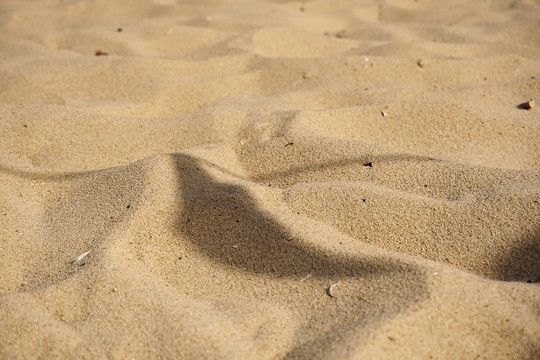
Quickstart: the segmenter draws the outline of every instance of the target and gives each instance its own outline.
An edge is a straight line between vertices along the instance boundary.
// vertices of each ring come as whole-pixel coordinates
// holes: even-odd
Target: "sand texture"
[[[312,1],[174,0],[2,0],[0,12],[0,359],[539,359],[540,353],[540,0],[450,1],[426,0],[316,0]]]

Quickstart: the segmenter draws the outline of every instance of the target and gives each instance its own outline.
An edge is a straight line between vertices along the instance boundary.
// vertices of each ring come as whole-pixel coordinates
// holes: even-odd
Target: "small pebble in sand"
[[[535,107],[535,101],[531,99],[532,100],[530,100],[519,105],[518,104],[518,108],[528,110],[533,109],[531,108]]]
[[[347,33],[347,31],[346,30],[342,30],[338,32],[335,35],[336,38],[342,38],[346,37]]]
[[[329,288],[328,286],[326,293],[327,291],[327,295],[334,298],[335,297],[336,297],[334,290],[334,289],[338,284],[339,283],[336,283],[332,284]]]
[[[388,115],[387,112],[383,111],[381,111],[381,115],[384,117],[386,117]]]
[[[417,61],[417,65],[421,68],[425,68],[427,64],[426,60],[420,59]]]
[[[91,251],[92,250],[88,251],[78,256],[74,259],[72,260],[72,264],[76,264],[78,263],[86,257]]]
[[[95,56],[105,56],[109,55],[108,53],[101,50],[96,50],[95,52]]]
[[[316,72],[312,70],[305,72],[302,73],[302,78],[305,79],[310,79],[315,77],[316,76]]]

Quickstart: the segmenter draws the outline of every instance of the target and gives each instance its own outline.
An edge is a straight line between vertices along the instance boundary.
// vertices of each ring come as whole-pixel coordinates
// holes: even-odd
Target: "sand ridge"
[[[537,30],[540,13],[539,1],[434,1],[428,0],[340,1],[64,1],[42,0],[26,3],[6,0],[0,6],[0,300],[0,358],[207,358],[244,359],[477,358],[532,359],[540,355],[540,117],[537,106],[527,110],[519,105],[540,95],[540,37]]]

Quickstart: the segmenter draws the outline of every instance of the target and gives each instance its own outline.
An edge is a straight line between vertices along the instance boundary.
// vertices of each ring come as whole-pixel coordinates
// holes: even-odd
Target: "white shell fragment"
[[[76,264],[78,263],[86,257],[91,251],[92,250],[88,251],[80,255],[74,259],[73,258],[72,264]]]
[[[334,293],[334,289],[336,285],[337,287],[338,283],[335,283],[333,284],[327,288],[327,292],[326,290],[328,296],[333,297],[333,298],[337,296]]]

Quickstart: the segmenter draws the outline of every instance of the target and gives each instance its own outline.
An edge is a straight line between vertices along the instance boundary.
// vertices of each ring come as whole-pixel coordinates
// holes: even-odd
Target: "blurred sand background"
[[[172,359],[538,359],[540,355],[540,109],[518,106],[540,96],[540,1],[332,0],[296,1],[53,0],[0,1],[0,359],[72,358],[89,359],[167,358]]]

